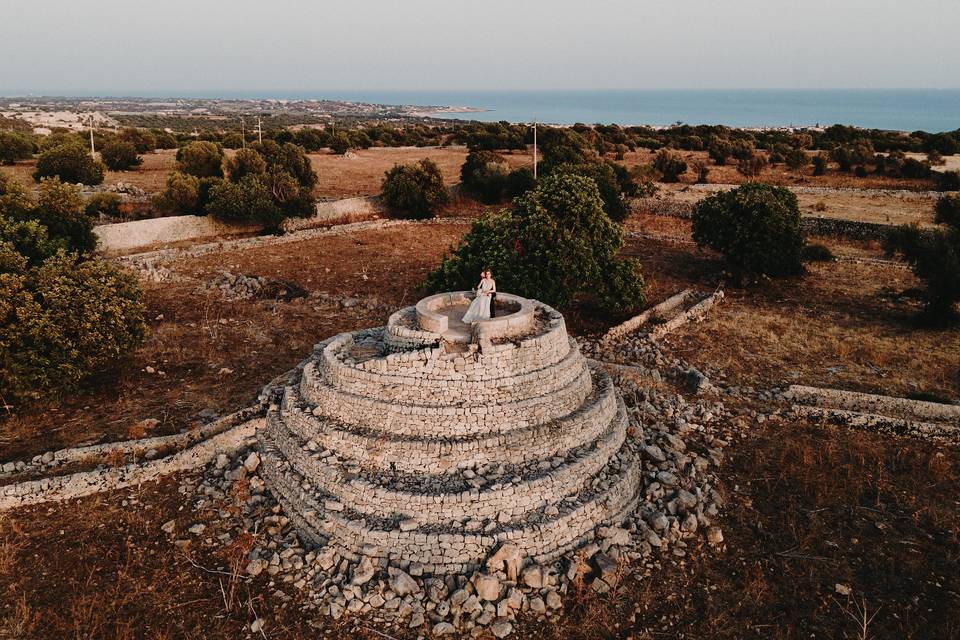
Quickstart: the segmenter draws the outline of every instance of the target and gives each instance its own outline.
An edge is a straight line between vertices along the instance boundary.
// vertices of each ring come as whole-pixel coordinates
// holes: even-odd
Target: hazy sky
[[[956,0],[542,0],[148,0],[16,0],[4,3],[4,19],[0,25],[0,94],[15,91],[55,91],[84,94],[97,91],[218,90],[311,90],[585,88],[803,88],[960,87],[960,1]]]

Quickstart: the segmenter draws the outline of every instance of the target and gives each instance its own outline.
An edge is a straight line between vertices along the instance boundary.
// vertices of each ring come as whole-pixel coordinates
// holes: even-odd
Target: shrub
[[[88,143],[84,136],[74,133],[66,131],[57,131],[40,139],[39,150],[41,154],[52,149],[66,144],[70,144],[84,148]]]
[[[768,163],[766,158],[761,155],[756,155],[749,158],[741,159],[738,161],[737,168],[738,172],[747,177],[758,177],[766,167]]]
[[[699,184],[707,184],[709,181],[710,167],[704,162],[700,160],[697,160],[692,163],[692,167],[697,174],[696,182]]]
[[[14,220],[0,215],[0,246],[6,250],[0,257],[0,273],[12,272],[21,273],[29,266],[36,266],[66,247],[65,241],[50,238],[46,227],[35,220]],[[12,259],[11,252],[23,260]]]
[[[554,168],[562,164],[578,164],[589,158],[595,157],[588,141],[581,135],[572,129],[555,127],[546,127],[539,130],[538,147],[541,157],[538,168],[545,176]]]
[[[948,225],[954,227],[960,228],[960,193],[950,194],[941,196],[937,201],[935,207],[935,222]]]
[[[733,146],[730,141],[724,138],[716,138],[708,145],[708,153],[710,158],[714,161],[716,165],[725,165],[727,160],[731,155],[733,151]]]
[[[938,229],[921,232],[918,227],[903,225],[892,230],[886,239],[885,246],[888,255],[902,254],[911,265],[915,275],[926,283],[925,294],[928,312],[933,316],[943,318],[955,316],[954,306],[960,299],[960,226],[952,224],[946,229]]]
[[[22,160],[31,158],[33,153],[33,143],[29,136],[19,133],[0,130],[0,163],[7,164],[13,164],[18,160]]]
[[[956,170],[952,170],[950,171],[945,171],[939,174],[937,180],[937,188],[941,191],[960,191],[960,171]]]
[[[827,262],[832,261],[836,258],[832,253],[829,248],[824,245],[818,244],[806,244],[801,251],[801,260],[804,262]]]
[[[812,161],[813,163],[813,176],[820,176],[825,175],[828,165],[828,155],[821,153],[813,157]]]
[[[460,174],[462,186],[468,193],[472,194],[485,203],[490,204],[498,202],[502,199],[510,169],[504,157],[496,152],[485,150],[471,150],[462,166]]]
[[[594,182],[588,178],[556,172],[546,177],[538,187],[514,201],[513,209],[487,214],[474,223],[471,230],[428,277],[426,286],[433,291],[466,289],[474,285],[477,271],[488,265],[494,268],[500,290],[513,292],[563,308],[582,296],[610,311],[630,310],[644,304],[644,285],[636,261],[617,258],[623,243],[623,230],[604,213],[602,200]]]
[[[126,128],[120,134],[120,139],[133,145],[137,153],[145,153],[154,151],[157,147],[157,140],[153,133],[145,129],[131,128]]]
[[[33,177],[38,181],[44,178],[55,177],[64,182],[93,185],[102,183],[104,178],[104,165],[90,156],[84,148],[76,144],[65,144],[48,149],[40,154]]]
[[[569,164],[559,165],[551,173],[564,173],[586,177],[592,179],[596,185],[604,203],[604,209],[610,218],[621,223],[627,216],[629,212],[625,195],[632,195],[635,189],[635,185],[631,181],[629,174],[624,169],[620,177],[615,167],[623,167],[608,161],[595,161],[576,164]]]
[[[145,333],[144,306],[135,276],[99,259],[77,262],[75,258],[61,254],[24,273],[0,273],[0,387],[7,402],[28,400],[45,393],[54,397],[76,389],[90,375],[103,369],[125,352],[139,344]]]
[[[536,187],[536,181],[530,168],[526,167],[521,167],[512,171],[506,178],[504,192],[506,197],[512,199],[524,194],[528,191]]]
[[[389,210],[396,215],[418,219],[432,217],[449,199],[449,193],[443,181],[443,177],[436,163],[428,159],[424,159],[415,164],[396,165],[385,174],[381,193],[384,203]]]
[[[226,162],[227,172],[229,179],[233,182],[237,182],[247,176],[263,179],[266,175],[267,169],[267,163],[257,151],[251,148],[246,148],[236,152],[232,158],[228,158]]]
[[[930,164],[925,161],[920,161],[909,157],[904,160],[900,173],[904,178],[915,179],[922,179],[927,178],[931,175],[932,171]]]
[[[142,164],[143,160],[138,154],[134,144],[125,140],[113,139],[101,147],[101,157],[108,169],[115,171],[126,171]]]
[[[258,223],[270,229],[278,228],[284,217],[266,185],[258,178],[248,175],[237,182],[223,181],[211,187],[208,202],[205,209],[208,214],[222,221],[235,224]]]
[[[223,160],[224,156],[222,148],[217,143],[202,141],[191,143],[179,149],[176,155],[177,170],[200,178],[207,177],[223,177]]]
[[[802,272],[800,256],[804,241],[796,195],[784,188],[749,182],[739,188],[714,194],[700,201],[693,212],[693,237],[699,247],[708,246],[724,255],[735,276],[785,276]]]
[[[862,165],[858,165],[854,170],[854,175],[859,178],[863,178],[867,177],[868,173],[866,167]]]
[[[151,133],[154,135],[156,149],[176,149],[178,146],[177,138],[172,134],[168,132],[160,130],[156,130]]]
[[[170,214],[190,214],[203,215],[203,209],[200,199],[200,179],[193,175],[176,171],[168,176],[165,190],[156,196],[153,201],[155,207],[161,211]]]
[[[110,218],[118,218],[122,216],[121,205],[122,200],[119,194],[106,192],[99,192],[92,195],[87,202],[85,209],[85,213],[92,218],[97,218],[103,216]]]
[[[658,153],[653,163],[654,168],[660,173],[662,181],[672,183],[679,181],[679,176],[687,171],[687,163],[678,155],[671,152],[666,149],[661,149]]]
[[[329,141],[329,146],[332,152],[338,155],[342,155],[347,153],[351,147],[350,137],[344,131],[339,131],[330,136]]]
[[[871,141],[867,139],[860,139],[849,145],[843,145],[835,147],[830,153],[831,159],[838,163],[840,171],[849,172],[854,165],[863,165],[871,161],[876,154]]]
[[[810,164],[810,157],[803,148],[793,148],[785,153],[784,159],[786,166],[792,170],[800,170]]]
[[[755,153],[755,147],[752,141],[740,139],[732,143],[731,154],[738,161],[748,160],[754,157]]]
[[[80,188],[74,185],[62,183],[55,178],[41,180],[36,208],[29,212],[29,219],[34,219],[46,227],[51,238],[61,238],[65,240],[65,246],[68,251],[84,254],[93,251],[96,247],[97,240],[93,232],[93,221],[86,213],[86,209]]]

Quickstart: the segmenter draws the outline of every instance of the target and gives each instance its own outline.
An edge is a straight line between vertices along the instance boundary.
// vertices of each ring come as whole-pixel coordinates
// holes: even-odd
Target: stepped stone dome
[[[628,419],[624,403],[608,374],[584,358],[557,311],[542,303],[507,294],[498,294],[497,317],[468,326],[459,321],[474,294],[455,292],[432,296],[392,314],[385,327],[340,334],[318,344],[259,432],[264,477],[305,542],[336,546],[347,558],[374,557],[383,566],[411,567],[428,574],[466,573],[477,569],[494,550],[508,541],[536,562],[550,562],[593,539],[597,526],[619,522],[636,508],[641,471],[632,446],[625,446]]]

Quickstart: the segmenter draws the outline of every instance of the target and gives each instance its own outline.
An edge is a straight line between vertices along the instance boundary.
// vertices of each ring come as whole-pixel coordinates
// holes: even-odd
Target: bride
[[[491,271],[488,269],[481,273],[481,279],[476,289],[476,297],[470,305],[462,319],[465,324],[470,324],[477,321],[486,320],[491,317],[491,303],[492,297],[496,292],[496,284]]]

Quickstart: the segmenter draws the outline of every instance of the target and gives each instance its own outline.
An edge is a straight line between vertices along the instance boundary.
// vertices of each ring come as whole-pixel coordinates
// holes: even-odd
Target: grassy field
[[[686,558],[665,557],[606,597],[574,593],[563,616],[545,623],[521,619],[514,637],[559,640],[695,638],[959,638],[960,627],[960,447],[826,427],[813,427],[786,415],[759,422],[752,412],[773,410],[755,401],[730,399],[742,433],[726,450],[729,458],[721,468],[724,508],[719,519],[726,542],[722,550],[690,547]],[[416,301],[424,276],[468,229],[466,223],[438,221],[181,259],[169,265],[179,281],[144,284],[150,321],[148,341],[114,368],[60,404],[38,404],[0,421],[2,460],[25,458],[49,449],[139,436],[145,418],[160,421],[149,435],[173,433],[196,424],[205,408],[225,413],[247,406],[265,382],[296,365],[316,342],[338,332],[384,324],[390,310]],[[184,552],[171,545],[159,527],[172,518],[182,528],[201,521],[214,531],[240,498],[230,495],[195,512],[178,492],[177,477],[133,489],[0,515],[0,638],[246,638],[254,614],[266,620],[268,638],[383,638],[378,630],[301,616],[295,590],[289,605],[270,597],[269,577],[242,582],[212,570],[235,562],[248,539],[227,547],[198,539]],[[805,275],[741,289],[721,282],[721,259],[692,245],[688,221],[636,213],[626,223],[632,234],[624,251],[641,261],[652,303],[688,287],[709,291],[723,283],[728,297],[700,323],[687,326],[665,339],[666,351],[681,356],[720,384],[769,388],[799,383],[894,394],[960,398],[960,329],[922,324],[915,290],[920,284],[903,265],[884,263],[876,245],[819,238],[845,260],[810,265]],[[449,181],[455,181],[464,150],[376,149],[351,158],[312,155],[324,189],[355,196],[390,165],[434,153]],[[306,299],[227,301],[203,287],[224,270],[291,281],[313,294]],[[599,332],[620,320],[573,307],[566,315],[572,334]],[[903,199],[881,202],[902,220],[926,215]],[[321,291],[381,305],[341,307],[322,302]],[[869,220],[885,216],[881,205],[867,198],[862,206]],[[159,177],[168,169],[146,164],[136,175]],[[863,194],[845,194],[852,212]],[[871,620],[863,633],[862,610]]]

